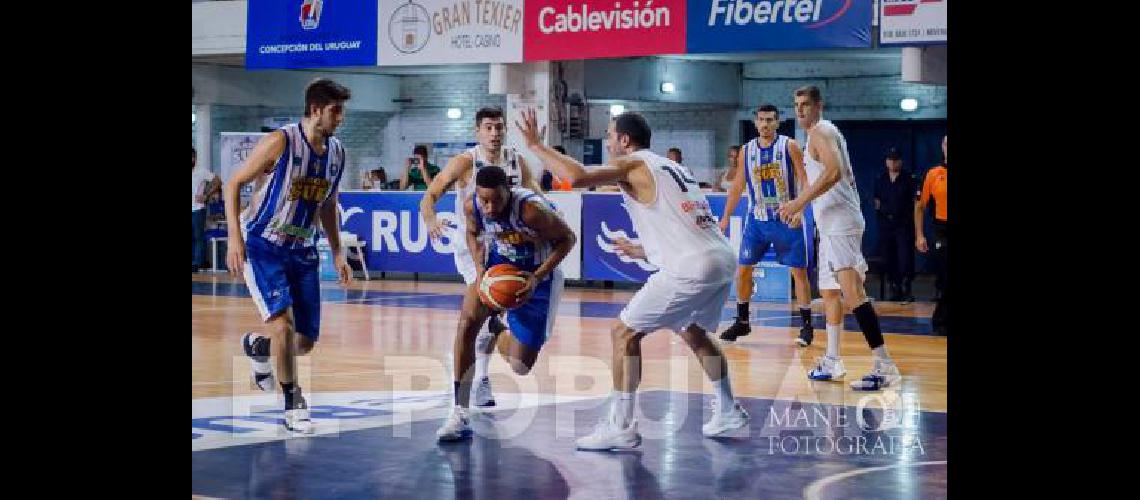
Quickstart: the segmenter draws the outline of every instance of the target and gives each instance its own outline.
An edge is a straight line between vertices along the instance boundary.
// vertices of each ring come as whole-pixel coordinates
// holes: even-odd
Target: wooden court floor
[[[371,280],[354,282],[345,293],[334,282],[323,285],[321,337],[311,356],[301,362],[305,391],[450,390],[450,377],[446,368],[456,328],[461,283]],[[524,384],[528,392],[554,392],[568,387],[576,394],[606,394],[611,390],[609,325],[634,291],[566,288],[552,334],[530,376],[516,377],[498,356],[491,361],[492,382],[499,391]],[[789,324],[795,313],[788,304],[752,303],[752,334],[724,347],[734,390],[740,396],[782,399],[812,397],[829,404],[855,399],[846,383],[819,384],[808,381],[805,375],[826,344],[820,303],[814,305],[816,340],[808,349],[793,345],[799,327]],[[239,338],[244,332],[258,329],[261,323],[250,299],[243,294],[241,281],[220,273],[194,275],[192,301],[192,399],[258,393],[248,382],[248,362],[240,351]],[[875,307],[882,319],[887,346],[905,376],[901,390],[924,411],[946,411],[946,338],[929,335],[929,321],[934,305],[925,301],[908,304],[876,302]],[[643,388],[711,393],[711,388],[693,355],[679,338],[667,331],[659,331],[643,339]],[[849,317],[840,346],[850,379],[864,374],[870,367],[869,350]],[[726,304],[722,328],[728,326],[734,314],[733,304]]]

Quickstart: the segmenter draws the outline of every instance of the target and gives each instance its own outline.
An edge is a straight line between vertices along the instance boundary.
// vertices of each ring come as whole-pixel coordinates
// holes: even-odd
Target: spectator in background
[[[386,171],[381,168],[370,170],[363,181],[363,189],[377,191],[387,189],[387,180]]]
[[[196,159],[196,150],[192,148],[192,274],[205,266],[206,243],[205,238],[205,224],[207,216],[206,203],[209,198],[219,192],[222,184],[217,175],[205,168],[197,166]]]
[[[718,171],[720,173],[716,176],[713,190],[720,192],[727,192],[730,188],[735,175],[735,171],[738,157],[741,145],[734,145],[729,148],[726,158],[728,162],[723,169]]]
[[[671,160],[679,164],[683,164],[683,159],[682,152],[679,148],[674,147],[667,149],[667,157]]]
[[[911,286],[913,279],[914,249],[912,243],[914,239],[912,216],[914,212],[914,195],[917,191],[916,180],[911,172],[903,170],[903,159],[897,148],[891,148],[886,155],[886,169],[878,178],[873,189],[873,196],[878,225],[879,251],[885,262],[885,270],[890,287],[890,301],[912,301]]]
[[[427,158],[428,154],[427,147],[423,144],[415,146],[413,153],[413,157],[406,159],[405,169],[400,184],[400,190],[410,189],[420,191],[425,191],[433,178],[440,172],[440,168],[434,164],[429,163]]]
[[[927,203],[933,198],[935,207],[934,222],[934,237],[933,255],[938,275],[939,293],[932,319],[932,324],[935,334],[945,336],[948,330],[946,301],[947,289],[947,228],[948,224],[947,201],[947,178],[948,174],[947,139],[945,135],[942,144],[944,158],[942,164],[931,168],[926,174],[920,196],[914,212],[914,220],[916,236],[915,245],[920,252],[926,253],[930,250],[923,229],[924,214]]]

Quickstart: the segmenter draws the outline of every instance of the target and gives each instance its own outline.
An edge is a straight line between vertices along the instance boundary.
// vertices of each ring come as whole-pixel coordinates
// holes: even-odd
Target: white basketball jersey
[[[459,187],[457,183],[456,204],[456,214],[459,214],[458,223],[461,227],[465,226],[466,219],[462,216],[463,212],[463,201],[471,197],[475,189],[475,177],[480,169],[486,166],[495,165],[500,167],[505,171],[510,187],[521,187],[522,177],[521,167],[518,160],[519,156],[516,150],[503,146],[500,157],[500,163],[496,164],[490,162],[486,153],[479,144],[469,149],[465,153],[471,155],[473,159],[473,165],[470,176],[466,182],[466,186]]]
[[[814,126],[837,138],[839,150],[839,161],[840,179],[830,188],[814,200],[811,205],[817,228],[822,235],[853,235],[862,233],[865,225],[860,206],[860,201],[845,139],[831,121],[821,120]],[[820,177],[824,169],[824,165],[810,156],[809,150],[811,138],[809,134],[804,150],[805,169],[810,184],[814,184]]]
[[[720,231],[707,199],[689,170],[685,167],[644,148],[632,154],[645,162],[654,176],[656,187],[656,200],[648,205],[642,204],[623,191],[624,204],[647,255],[647,260],[668,275],[708,283],[721,283],[732,279],[735,263],[734,255],[729,242]]]

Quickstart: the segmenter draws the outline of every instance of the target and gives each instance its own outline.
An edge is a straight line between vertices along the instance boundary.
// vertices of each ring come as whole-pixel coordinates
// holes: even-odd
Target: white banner
[[[577,280],[581,278],[582,242],[581,214],[582,206],[581,194],[577,192],[548,192],[544,194],[556,205],[557,210],[573,231],[577,239],[575,245],[564,259],[560,265],[565,279]]]
[[[224,183],[228,183],[234,172],[239,169],[262,136],[267,133],[255,132],[220,132],[220,177]],[[241,192],[242,207],[248,202],[252,194],[252,190],[255,183],[251,182],[245,185]]]
[[[880,45],[947,43],[947,24],[946,5],[948,0],[880,0]]]
[[[381,66],[446,64],[457,63],[517,63],[523,60],[523,0],[410,0],[403,2],[398,1],[379,3],[377,54],[377,64]]]

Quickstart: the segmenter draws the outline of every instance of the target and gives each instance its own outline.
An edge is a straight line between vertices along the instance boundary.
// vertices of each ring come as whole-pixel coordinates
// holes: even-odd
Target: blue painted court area
[[[328,287],[321,290],[322,301],[334,303],[366,304],[437,309],[460,310],[463,298],[457,294],[444,294],[413,292],[345,290],[338,287]],[[616,318],[625,304],[621,303],[584,301],[580,302],[562,302],[558,314],[597,318]],[[923,335],[934,335],[930,318],[922,318],[882,315],[880,321],[883,331],[892,334]],[[802,323],[797,313],[790,311],[753,310],[750,314],[750,324],[761,327],[800,327]],[[244,284],[192,282],[192,295],[249,297],[248,290]],[[847,314],[843,327],[848,330],[860,330],[855,317]],[[722,312],[722,320],[732,320],[736,313],[734,307],[726,307]],[[812,321],[819,328],[824,322],[822,316],[817,314]]]
[[[840,406],[745,398],[739,401],[753,417],[744,437],[713,439],[702,437],[699,427],[709,418],[708,395],[648,390],[639,395],[643,444],[632,452],[587,452],[574,450],[574,438],[588,434],[605,407],[595,400],[539,405],[531,418],[515,419],[516,411],[472,415],[476,436],[465,442],[439,445],[433,436],[442,418],[412,421],[409,432],[399,436],[388,426],[359,429],[326,436],[293,438],[192,452],[192,493],[211,497],[296,499],[431,498],[547,499],[562,498],[906,498],[946,498],[946,414],[913,410],[909,405],[894,413],[861,408],[853,401]]]

